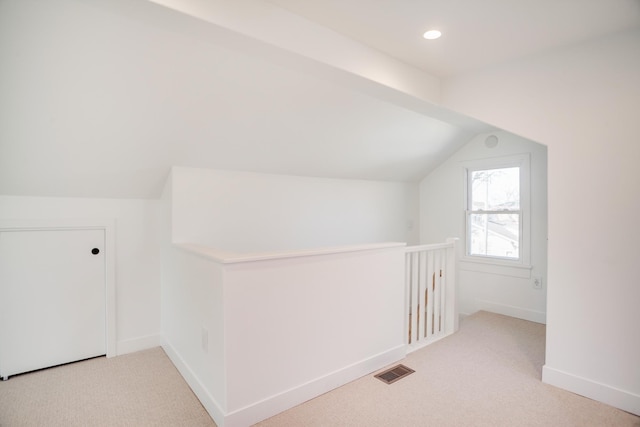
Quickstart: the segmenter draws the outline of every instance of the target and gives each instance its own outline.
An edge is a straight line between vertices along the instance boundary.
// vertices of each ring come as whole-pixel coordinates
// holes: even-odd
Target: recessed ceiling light
[[[441,37],[441,32],[437,30],[429,30],[423,34],[423,37],[426,39],[432,40]]]

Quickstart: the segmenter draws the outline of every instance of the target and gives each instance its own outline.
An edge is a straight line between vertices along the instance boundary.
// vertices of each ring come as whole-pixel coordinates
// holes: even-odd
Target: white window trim
[[[530,157],[529,153],[461,162],[464,181],[463,221],[464,239],[464,252],[461,258],[461,269],[482,272],[488,272],[512,276],[528,277],[532,268],[530,260],[531,252],[531,194],[530,189],[531,178]],[[520,211],[521,243],[519,249],[519,259],[515,260],[473,255],[469,254],[468,218],[469,196],[469,172],[478,170],[504,168],[520,166]]]

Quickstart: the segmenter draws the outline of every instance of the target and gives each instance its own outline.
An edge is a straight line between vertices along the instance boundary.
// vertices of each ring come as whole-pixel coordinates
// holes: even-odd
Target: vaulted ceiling
[[[344,1],[246,0],[234,2],[219,0],[90,0],[3,0],[0,9],[0,194],[49,196],[157,198],[171,165],[341,178],[410,181],[417,181],[479,132],[491,131],[493,127],[437,107],[440,77],[588,39],[638,23],[638,1],[560,1],[575,12],[570,28],[563,28],[558,17],[551,19],[543,12],[559,8],[551,1],[516,8],[518,18],[510,22],[511,2],[491,1],[480,11],[473,1]],[[447,31],[440,46],[424,44],[419,33],[434,24]],[[532,37],[535,29],[545,29],[559,37]],[[599,30],[590,27],[596,15],[607,16]],[[512,35],[527,22],[528,28],[520,38]],[[480,35],[477,20],[485,22],[487,35]],[[614,13],[602,8],[615,2]],[[492,37],[496,43],[478,46]]]

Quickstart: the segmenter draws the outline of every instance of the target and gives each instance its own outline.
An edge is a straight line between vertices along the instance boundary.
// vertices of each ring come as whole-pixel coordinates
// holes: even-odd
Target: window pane
[[[509,214],[470,214],[469,219],[469,225],[471,230],[470,237],[471,241],[470,248],[470,255],[480,255],[513,259],[519,259],[519,228],[520,215],[515,213]]]
[[[472,193],[470,210],[520,210],[519,171],[519,167],[504,168],[474,171],[471,172],[471,183]]]

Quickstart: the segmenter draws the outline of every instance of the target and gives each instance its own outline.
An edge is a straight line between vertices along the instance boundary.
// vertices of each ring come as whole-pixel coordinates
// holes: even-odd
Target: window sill
[[[493,260],[479,260],[466,257],[460,258],[460,270],[467,271],[516,277],[527,279],[531,277],[531,271],[533,267],[531,265],[511,263],[507,261]]]

